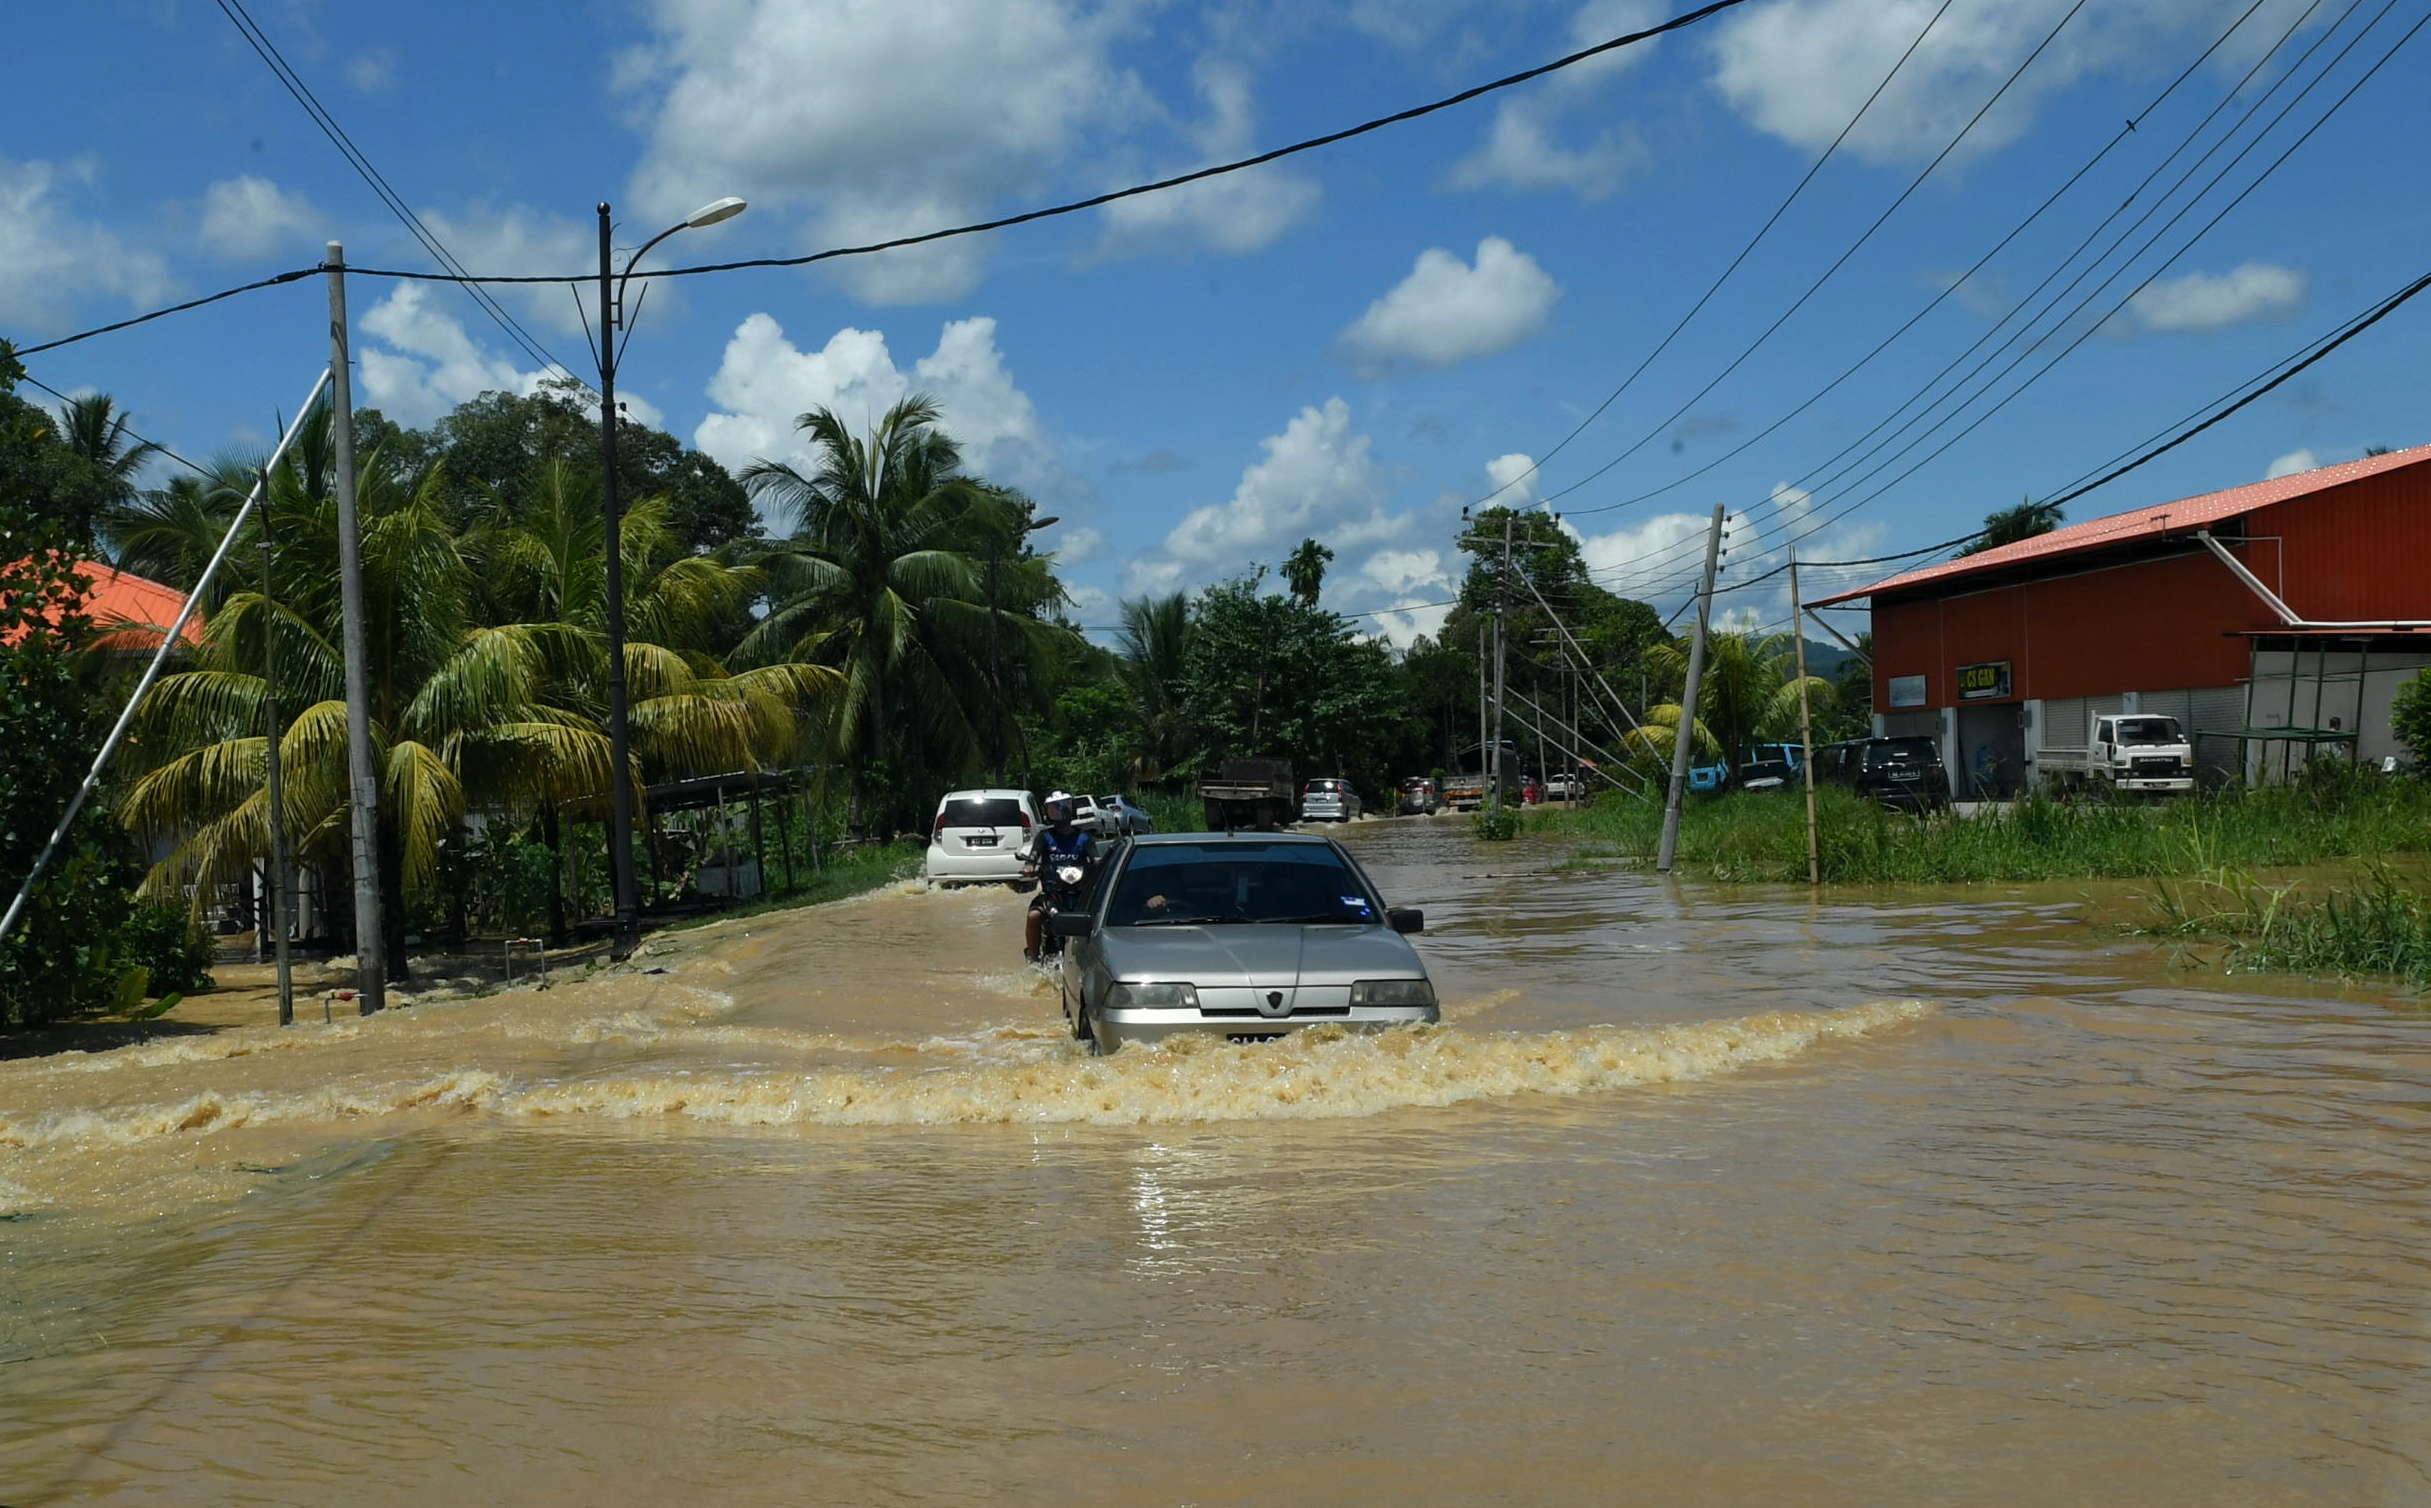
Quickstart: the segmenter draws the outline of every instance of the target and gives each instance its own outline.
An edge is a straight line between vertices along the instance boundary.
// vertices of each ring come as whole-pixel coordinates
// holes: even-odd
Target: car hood
[[[1360,979],[1421,976],[1426,973],[1415,950],[1402,935],[1381,926],[1315,926],[1245,924],[1180,927],[1112,927],[1098,935],[1103,961],[1114,978],[1123,980],[1189,982],[1202,986],[1276,987],[1304,983],[1350,983]]]

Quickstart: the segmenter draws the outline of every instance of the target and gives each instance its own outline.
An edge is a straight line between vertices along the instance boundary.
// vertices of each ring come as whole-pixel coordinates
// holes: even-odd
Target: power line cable
[[[337,150],[426,251],[451,272],[462,276],[465,269],[373,165],[248,12],[240,0],[214,0],[219,8]],[[478,283],[466,282],[467,293],[529,358],[570,376],[574,375]]]
[[[2133,288],[2100,319],[2093,321],[2085,326],[2077,336],[2025,380],[1979,415],[1975,419],[1928,454],[1922,460],[1911,466],[1874,491],[1826,516],[1796,537],[1805,538],[1845,517],[1857,508],[1865,505],[1911,476],[1924,465],[1935,459],[2002,409],[2041,379],[2061,360],[2078,348],[2094,333],[2103,327],[2107,320],[2122,311],[2132,299],[2195,244],[2204,235],[2274,173],[2298,149],[2333,116],[2367,82],[2402,48],[2423,25],[2424,21],[2418,20],[2414,27],[2402,36],[2360,77],[2318,118],[2261,173],[2165,260]],[[2330,72],[2336,67],[2386,14],[2394,4],[2394,0],[2390,0],[2365,28],[2357,33],[2321,71],[2263,127],[2249,143],[2207,184],[2157,231],[2132,253],[2127,260],[2130,264],[2158,241],[2160,237],[2181,220],[2214,188],[2218,186],[2235,167],[2239,163],[2266,139],[2306,96],[2329,76]],[[1989,392],[1992,386],[2023,363],[2025,359],[2055,336],[2088,307],[2102,289],[2115,283],[2124,272],[2124,264],[2119,272],[2114,272],[2096,287],[2095,292],[2079,302],[2053,329],[2037,339],[2006,366],[1992,376],[1977,392],[1977,398]],[[1954,410],[1892,453],[1892,458],[1876,465],[1867,475],[1867,479],[1878,476],[1901,456],[1911,452],[1919,445],[1924,443],[1934,432],[1943,428],[1958,417],[1958,411]],[[2229,135],[2198,159],[2169,191],[2163,195],[2161,200],[2122,235],[2130,234],[2157,212],[2159,205],[2168,201],[2202,165],[2234,136],[2240,127],[2232,127]],[[1837,453],[1831,460],[1824,463],[1824,467],[1829,467],[1846,457],[1889,422],[1887,418]],[[1964,360],[1967,353],[1962,352],[1960,356],[1908,400],[1895,409],[1890,417],[1894,417],[1927,392],[1960,361]],[[1962,384],[1969,381],[2004,350],[2014,344],[2024,334],[2023,330],[2012,336],[1961,379]],[[2090,265],[2085,272],[2081,273],[2049,304],[2029,320],[2027,328],[2040,321],[2043,313],[2056,306],[2057,298],[2064,298],[2067,293],[2074,290],[2093,269]],[[1946,396],[1927,405],[1925,409],[1894,431],[1894,437],[1909,428],[1920,419],[1947,400]],[[2330,32],[2308,49],[2296,66],[2299,70],[2327,39],[2328,34],[2333,36],[2346,17],[2342,15],[2341,22],[2334,25]],[[1844,467],[1816,484],[1818,488],[1832,485],[1863,461],[1863,456],[1858,461]],[[1658,593],[1677,584],[1685,575],[1676,575],[1671,581],[1655,583],[1651,589]],[[2278,86],[2274,84],[2272,90],[2265,93],[2262,100],[2256,102],[2256,107],[2248,112],[2246,119],[2250,120],[2268,98],[2270,92],[2275,92]],[[2355,5],[2351,5],[2346,15],[2351,15],[2360,5],[2360,0]],[[1756,537],[1759,541],[1773,531],[1760,531]],[[2093,265],[2098,266],[2100,261],[2107,258],[2109,254],[2106,250]],[[1807,476],[1800,479],[1802,484],[1814,475],[1811,469]],[[1974,399],[1970,398],[1961,403],[1961,408]],[[1869,454],[1881,449],[1878,443]],[[1977,345],[1992,332],[1988,332],[1986,337],[1979,337]],[[2114,240],[2113,248],[2120,243]]]
[[[1781,314],[1738,353],[1725,367],[1642,436],[1586,476],[1543,497],[1548,503],[1573,493],[1604,475],[1659,435],[1742,366],[1833,277],[1852,259],[1919,189],[2054,42],[2088,1],[2076,0],[2053,27],[1951,139],[1876,218]]]
[[[1948,281],[1934,297],[1857,360],[1794,407],[1752,435],[1699,466],[1659,486],[1617,502],[1568,511],[1583,515],[1611,511],[1651,500],[1708,473],[1762,442],[1851,378],[1952,297],[2124,143],[2269,0],[2254,1],[2193,61],[2040,203],[1964,271]]]
[[[213,473],[175,451],[166,445],[143,436],[128,425],[121,424],[121,431],[148,449],[184,466],[199,475],[209,477]],[[64,404],[74,401],[71,397],[28,373],[23,375],[23,380],[47,393]]]
[[[1550,74],[1607,53],[1691,26],[1747,0],[1712,0],[1708,4],[1650,28],[1618,36],[1538,66],[1421,105],[1255,155],[1174,176],[1014,215],[880,242],[829,249],[799,257],[754,259],[691,266],[650,273],[652,277],[688,276],[765,267],[789,267],[846,257],[865,255],[967,235],[983,233],[1068,214],[1252,168],[1429,115]],[[447,273],[349,266],[354,276],[486,286],[576,284],[593,281],[594,274],[544,275],[476,275],[464,272],[442,248],[432,253],[452,269]],[[20,356],[51,350],[245,293],[319,274],[325,269],[316,266],[298,269],[21,350]],[[417,222],[399,202],[390,205],[412,229]],[[359,170],[382,188],[366,162]]]

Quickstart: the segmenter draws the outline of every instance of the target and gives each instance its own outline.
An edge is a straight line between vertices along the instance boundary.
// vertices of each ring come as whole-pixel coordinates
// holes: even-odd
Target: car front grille
[[[1227,1007],[1200,1007],[1200,1016],[1209,1019],[1260,1019],[1264,1014],[1255,1008]],[[1350,1016],[1350,1006],[1302,1006],[1285,1013],[1286,1018],[1346,1017]]]
[[[2184,772],[2184,762],[2180,757],[2171,756],[2167,757],[2138,757],[2131,760],[2131,767],[2134,775],[2139,778],[2176,778]]]

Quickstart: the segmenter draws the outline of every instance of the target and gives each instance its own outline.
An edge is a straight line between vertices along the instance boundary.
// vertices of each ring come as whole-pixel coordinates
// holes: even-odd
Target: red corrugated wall
[[[2015,697],[2058,698],[2237,684],[2249,671],[2246,631],[2276,628],[2280,622],[2218,559],[2190,539],[2185,554],[2069,574],[2067,558],[2051,560],[2046,579],[1994,589],[1875,604],[1876,708],[1889,711],[1888,680],[1894,676],[1928,675],[1928,706],[1951,705],[1956,666],[2006,659],[2012,661]],[[2252,542],[2236,548],[2249,569],[2305,618],[2331,620],[2431,619],[2431,467],[2413,466],[2257,510],[2244,520]]]
[[[2414,466],[2256,511],[2247,520],[2249,534],[2283,537],[2286,555],[2285,600],[2302,617],[2319,620],[2431,619],[2431,473],[2431,467]]]

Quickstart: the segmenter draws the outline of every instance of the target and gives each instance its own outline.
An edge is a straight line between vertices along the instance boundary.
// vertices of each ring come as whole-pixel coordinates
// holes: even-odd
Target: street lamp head
[[[748,204],[743,198],[729,196],[715,200],[699,208],[686,217],[684,224],[686,228],[701,228],[730,219],[743,212]]]

